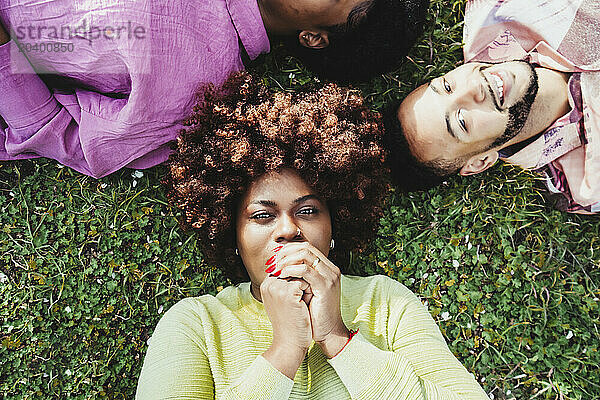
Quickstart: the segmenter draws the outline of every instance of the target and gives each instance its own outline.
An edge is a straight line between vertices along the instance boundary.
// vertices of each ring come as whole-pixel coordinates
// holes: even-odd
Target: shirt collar
[[[257,0],[226,0],[227,7],[232,21],[240,39],[250,59],[255,59],[261,54],[270,52],[270,45],[266,30],[258,7]]]

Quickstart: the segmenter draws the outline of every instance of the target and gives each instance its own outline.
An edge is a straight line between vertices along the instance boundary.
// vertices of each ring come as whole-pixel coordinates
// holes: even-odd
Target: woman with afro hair
[[[398,282],[384,276],[360,277],[342,275],[350,251],[363,251],[376,232],[389,185],[381,143],[382,119],[364,105],[359,93],[330,84],[315,92],[287,94],[271,92],[245,72],[232,76],[221,89],[207,88],[200,93],[199,103],[180,136],[165,179],[169,201],[183,212],[183,225],[197,232],[207,263],[223,268],[232,280],[244,282],[225,288],[216,296],[207,295],[180,301],[163,316],[152,335],[138,384],[136,399],[483,399],[488,398],[473,378],[450,352],[433,319],[415,295]]]

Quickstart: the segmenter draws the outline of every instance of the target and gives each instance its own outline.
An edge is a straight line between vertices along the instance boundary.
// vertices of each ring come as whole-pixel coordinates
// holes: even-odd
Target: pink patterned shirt
[[[548,189],[564,198],[557,207],[565,211],[588,214],[600,212],[600,8],[595,0],[470,0],[466,8],[464,35],[464,61],[499,62],[520,59],[548,68],[572,74],[569,83],[569,99],[571,110],[533,140],[517,151],[509,154],[501,152],[500,156],[504,161],[545,174]]]

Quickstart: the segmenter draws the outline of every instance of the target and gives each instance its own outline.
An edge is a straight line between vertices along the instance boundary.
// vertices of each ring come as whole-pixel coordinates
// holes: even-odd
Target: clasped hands
[[[302,361],[313,339],[318,344],[326,357],[331,358],[340,351],[347,342],[349,331],[342,321],[340,309],[341,271],[323,253],[307,242],[292,242],[274,249],[275,257],[268,261],[266,268],[269,273],[260,286],[262,300],[273,327],[273,344],[267,353],[271,356],[279,356]]]

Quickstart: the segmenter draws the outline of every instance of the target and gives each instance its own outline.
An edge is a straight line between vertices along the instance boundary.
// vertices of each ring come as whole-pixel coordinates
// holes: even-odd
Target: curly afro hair
[[[379,74],[385,73],[397,68],[423,31],[430,0],[367,0],[351,11],[346,23],[328,28],[330,42],[329,46],[322,49],[308,49],[299,44],[296,36],[289,39],[293,43],[287,43],[293,52],[313,71],[321,77],[343,83],[355,81],[365,81]]]
[[[384,126],[379,115],[366,107],[357,91],[329,84],[317,91],[291,94],[271,92],[249,74],[242,71],[231,76],[220,89],[208,85],[199,92],[198,103],[177,140],[175,152],[169,159],[169,172],[163,180],[171,203],[182,210],[182,226],[197,231],[206,262],[222,269],[235,282],[247,280],[248,276],[240,258],[235,254],[236,242],[235,222],[237,206],[252,182],[266,173],[287,168],[293,169],[327,202],[332,218],[332,227],[336,246],[329,256],[339,265],[344,265],[350,252],[363,250],[376,233],[389,185],[388,170],[384,167],[385,153],[380,144]]]

